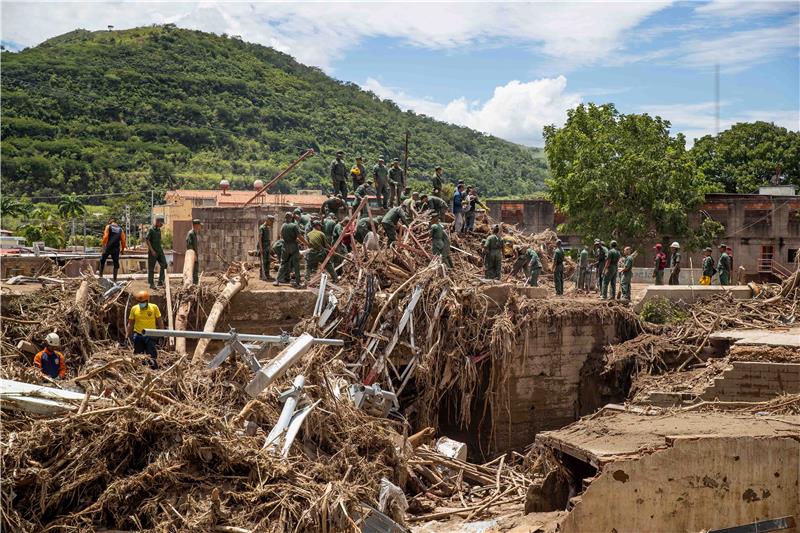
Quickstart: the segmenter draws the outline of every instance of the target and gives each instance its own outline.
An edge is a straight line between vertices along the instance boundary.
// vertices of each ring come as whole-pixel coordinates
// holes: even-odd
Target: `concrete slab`
[[[645,303],[655,298],[665,298],[673,302],[683,301],[688,304],[692,304],[702,299],[712,298],[724,294],[729,294],[735,299],[750,299],[752,296],[752,291],[747,285],[737,286],[720,286],[682,285],[664,286],[651,285],[646,288],[641,297],[634,306],[634,311],[639,312]]]
[[[726,341],[736,345],[749,345],[780,346],[794,348],[800,348],[800,327],[778,330],[756,329],[738,329],[721,331],[713,333],[710,337],[710,341]]]

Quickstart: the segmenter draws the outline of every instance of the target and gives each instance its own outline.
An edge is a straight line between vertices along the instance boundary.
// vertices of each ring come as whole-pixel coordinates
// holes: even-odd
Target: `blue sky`
[[[542,126],[563,123],[567,110],[581,102],[615,103],[622,112],[649,112],[671,120],[674,132],[683,132],[689,140],[715,131],[714,79],[715,64],[720,68],[720,124],[723,129],[738,121],[767,120],[795,130],[800,127],[800,3],[795,1],[753,2],[712,0],[703,2],[652,1],[642,2],[407,3],[375,2],[347,3],[177,2],[96,2],[92,3],[2,2],[2,41],[16,50],[76,28],[104,29],[110,24],[122,28],[158,23],[174,23],[178,26],[234,35],[285,51],[304,63],[320,67],[334,77],[356,83],[402,107],[528,145],[542,146]]]

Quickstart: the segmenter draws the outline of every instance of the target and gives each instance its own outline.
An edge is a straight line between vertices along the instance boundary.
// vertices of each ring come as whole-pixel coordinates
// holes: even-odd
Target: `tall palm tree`
[[[24,203],[12,197],[5,195],[0,198],[0,217],[4,218],[7,217],[12,217],[16,218],[21,217],[26,213],[28,206]]]
[[[74,193],[66,195],[62,195],[59,201],[58,208],[59,214],[65,219],[71,221],[71,234],[70,239],[74,238],[75,234],[75,219],[79,217],[85,216],[87,211],[80,197]]]

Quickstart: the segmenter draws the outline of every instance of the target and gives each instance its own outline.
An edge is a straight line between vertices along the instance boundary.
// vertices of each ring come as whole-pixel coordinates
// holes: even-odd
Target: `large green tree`
[[[702,201],[707,188],[685,147],[685,141],[681,133],[674,138],[669,134],[670,123],[664,119],[643,114],[622,114],[612,105],[582,104],[568,112],[568,119],[563,127],[549,126],[544,129],[545,149],[552,177],[547,181],[551,198],[558,209],[568,217],[567,230],[588,238],[640,239],[666,234],[679,237],[691,234],[687,214]]]
[[[719,190],[734,193],[753,193],[761,186],[768,184],[777,176],[781,182],[800,186],[800,132],[788,130],[772,123],[760,121],[752,123],[739,123],[715,136],[707,135],[697,140],[690,152],[697,166],[709,182],[713,182]]]

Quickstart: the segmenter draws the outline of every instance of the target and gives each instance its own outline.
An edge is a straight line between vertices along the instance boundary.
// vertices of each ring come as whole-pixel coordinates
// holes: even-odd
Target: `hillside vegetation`
[[[18,53],[2,52],[2,169],[4,194],[42,196],[67,193],[90,194],[184,187],[212,187],[224,176],[237,188],[249,188],[254,178],[269,178],[308,147],[321,154],[304,163],[278,186],[285,192],[308,188],[329,188],[328,166],[336,149],[346,150],[348,165],[356,154],[364,154],[369,169],[378,156],[402,157],[405,130],[410,132],[410,178],[431,175],[434,165],[442,165],[449,180],[463,179],[481,186],[484,195],[525,195],[541,189],[548,170],[540,151],[402,110],[351,83],[341,83],[270,48],[227,37],[166,26],[107,32],[74,31]]]

